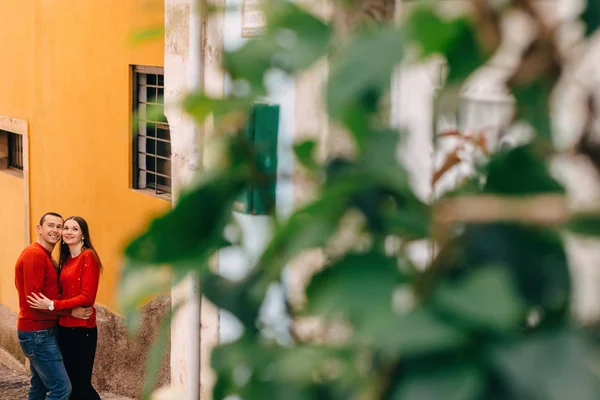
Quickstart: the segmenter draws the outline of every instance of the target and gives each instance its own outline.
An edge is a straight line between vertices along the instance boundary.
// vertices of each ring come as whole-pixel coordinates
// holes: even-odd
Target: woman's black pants
[[[65,367],[72,386],[72,393],[69,400],[100,400],[100,397],[92,385],[92,374],[96,350],[98,332],[96,327],[92,328],[87,328],[81,327],[71,328],[58,326],[58,342],[63,358]]]

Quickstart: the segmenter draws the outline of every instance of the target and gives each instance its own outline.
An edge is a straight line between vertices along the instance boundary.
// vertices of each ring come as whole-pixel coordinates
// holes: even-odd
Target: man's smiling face
[[[61,239],[63,226],[63,219],[59,217],[51,215],[48,215],[44,218],[43,225],[37,225],[37,231],[39,235],[39,239],[42,244],[47,243],[52,247]]]

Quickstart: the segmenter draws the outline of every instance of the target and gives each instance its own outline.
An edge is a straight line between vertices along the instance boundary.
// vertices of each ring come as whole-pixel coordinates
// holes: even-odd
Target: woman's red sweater
[[[61,269],[60,274],[59,283],[61,290],[61,300],[54,300],[54,304],[55,310],[72,309],[76,307],[91,307],[94,305],[98,289],[100,273],[100,267],[98,259],[92,250],[86,249],[77,256],[73,258],[69,257]],[[58,322],[60,326],[69,327],[83,327],[92,328],[96,326],[96,311],[94,308],[91,317],[87,320],[78,319],[69,315],[60,317]]]

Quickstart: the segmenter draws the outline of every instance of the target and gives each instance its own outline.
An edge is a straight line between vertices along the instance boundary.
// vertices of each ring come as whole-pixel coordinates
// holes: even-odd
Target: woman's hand
[[[30,296],[27,297],[27,301],[31,308],[45,310],[49,310],[52,300],[49,299],[41,293],[40,293],[38,297],[36,294],[32,292]]]
[[[71,315],[72,316],[76,318],[86,320],[90,318],[92,314],[94,308],[90,307],[77,307],[73,309],[72,308]]]

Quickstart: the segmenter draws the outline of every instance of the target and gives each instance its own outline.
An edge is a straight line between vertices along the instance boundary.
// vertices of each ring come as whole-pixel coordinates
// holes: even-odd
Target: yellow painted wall
[[[32,75],[33,61],[33,22],[35,2],[21,2],[10,0],[0,3],[0,115],[23,118],[31,114],[33,107],[29,96],[32,91],[33,83]],[[24,209],[23,180],[10,175],[4,172],[0,172],[0,221],[5,221],[9,229],[0,230],[0,289],[0,303],[5,304],[15,311],[18,311],[18,301],[14,284],[14,266],[17,258],[24,246],[25,239],[24,230]]]
[[[6,228],[2,236],[0,250],[0,302],[8,306],[14,310],[18,310],[18,301],[17,294],[14,282],[14,276],[13,271],[15,262],[19,255],[24,245],[24,221],[23,223],[24,209],[23,179],[8,174],[4,172],[0,172],[0,188],[1,192],[0,215],[0,219]]]
[[[134,45],[130,41],[132,34],[144,28],[162,25],[164,10],[161,0],[1,0],[0,5],[0,114],[25,119],[29,122],[30,152],[30,192],[32,241],[36,238],[35,225],[45,211],[53,210],[66,216],[79,215],[89,220],[92,238],[105,266],[99,291],[98,301],[114,309],[116,286],[118,282],[120,254],[126,240],[143,227],[152,216],[170,207],[170,203],[131,189],[131,85],[130,68],[132,64],[162,66],[164,41],[160,40]],[[3,291],[8,276],[12,277],[14,260],[8,264],[1,259],[0,272]],[[0,179],[0,196],[15,196],[6,191],[4,183]],[[0,232],[0,243],[4,243],[11,232],[4,230]],[[2,298],[3,304],[14,304]]]

